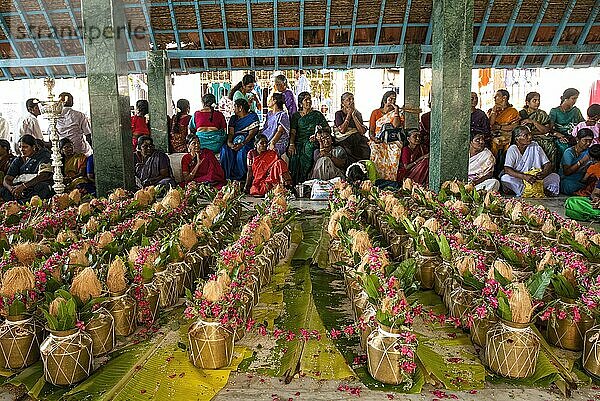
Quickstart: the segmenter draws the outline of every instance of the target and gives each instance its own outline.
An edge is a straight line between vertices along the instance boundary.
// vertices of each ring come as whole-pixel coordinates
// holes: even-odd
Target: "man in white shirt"
[[[91,147],[87,141],[86,136],[91,137],[91,125],[84,113],[72,109],[73,103],[73,95],[67,92],[64,92],[59,95],[59,99],[64,102],[62,113],[57,122],[57,128],[60,139],[67,138],[71,140],[75,153],[85,154],[89,156],[92,152]]]
[[[296,87],[296,96],[297,98],[300,93],[305,92],[311,93],[311,87],[310,83],[308,79],[304,74],[304,70],[297,70],[295,76],[297,80]]]
[[[28,112],[19,122],[19,137],[15,139],[15,143],[19,141],[17,140],[27,134],[31,135],[37,139],[43,140],[42,132],[37,118],[41,113],[39,107],[40,101],[35,98],[31,98],[26,101],[26,107]]]
[[[0,139],[2,139],[10,141],[10,127],[8,121],[2,117],[1,113],[0,115]]]

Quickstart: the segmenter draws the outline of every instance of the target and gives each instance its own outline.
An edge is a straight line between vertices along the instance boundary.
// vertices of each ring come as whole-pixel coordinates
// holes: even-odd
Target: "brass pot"
[[[239,313],[242,318],[242,323],[236,328],[235,335],[235,341],[241,340],[244,336],[246,332],[246,324],[248,320],[252,318],[253,306],[253,294],[252,290],[247,287],[245,287],[242,292],[241,301],[242,305],[239,311]]]
[[[376,315],[376,311],[373,305],[369,304],[360,317],[359,322],[362,320],[362,322],[365,326],[365,330],[360,330],[360,345],[362,350],[366,352],[367,350],[367,341],[369,336],[373,331],[373,327],[370,322],[372,317],[373,319]]]
[[[584,344],[584,337],[586,332],[594,326],[594,319],[588,314],[581,312],[581,318],[578,322],[574,322],[569,316],[564,319],[560,319],[554,314],[551,315],[547,325],[546,337],[549,343],[561,348],[573,351],[582,351]],[[568,307],[569,304],[564,302],[562,300],[558,302]]]
[[[185,293],[186,288],[191,290],[193,282],[192,279],[192,268],[187,262],[183,261],[184,262],[179,262],[170,264],[167,269],[170,272],[175,276],[176,280],[177,295],[178,297]]]
[[[40,347],[41,356],[43,361],[44,371],[44,377],[46,381],[59,386],[67,386],[81,381],[89,377],[93,369],[93,353],[92,338],[85,332],[75,329],[65,331],[54,331],[49,334]]]
[[[449,274],[445,282],[444,287],[445,287],[443,291],[444,293],[442,300],[448,311],[451,311],[454,302],[451,296],[454,289],[458,284],[458,282],[455,278],[453,274]]]
[[[417,275],[421,283],[421,288],[426,290],[434,288],[434,272],[438,267],[441,263],[441,258],[437,255],[424,255],[419,253],[417,257]]]
[[[119,336],[127,336],[133,333],[137,327],[137,308],[136,301],[131,297],[125,293],[120,294],[115,294],[104,303],[105,307],[112,316],[114,320],[115,334]]]
[[[352,300],[352,304],[355,320],[358,321],[360,316],[362,315],[365,310],[369,305],[369,295],[364,291],[360,291]]]
[[[391,238],[390,245],[390,252],[394,260],[402,261],[406,259],[406,242],[410,240],[410,237],[406,234],[397,234]]]
[[[486,337],[489,330],[496,324],[498,320],[495,316],[491,316],[483,319],[480,319],[475,316],[473,320],[473,324],[470,330],[471,339],[474,343],[483,348],[486,346]]]
[[[600,377],[600,325],[596,325],[585,333],[585,337],[582,358],[582,365],[587,372],[597,377]]]
[[[92,340],[92,354],[94,357],[107,354],[112,351],[115,345],[115,331],[114,320],[111,314],[104,308],[100,308],[95,311],[93,316],[85,325],[85,332],[89,335]]]
[[[177,279],[174,275],[167,271],[155,273],[154,283],[159,294],[159,304],[161,308],[166,308],[175,305],[178,299],[177,286]]]
[[[191,325],[188,331],[188,335],[190,355],[190,361],[197,367],[203,369],[219,369],[227,366],[232,362],[234,347],[234,333],[232,329],[224,326],[217,322],[210,322],[199,320]]]
[[[43,334],[43,328],[32,316],[20,315],[18,316],[8,316],[6,320],[0,325],[0,366],[5,369],[15,370],[24,368],[36,362],[40,356],[40,345]]]
[[[477,291],[465,288],[463,286],[459,286],[452,290],[450,295],[451,303],[449,310],[451,315],[463,321],[465,317],[466,312],[470,311],[474,300],[478,293]]]
[[[443,260],[441,265],[434,271],[434,290],[439,296],[443,298],[446,290],[445,284],[452,271],[452,268],[449,262]]]
[[[534,374],[540,348],[540,342],[536,335],[530,327],[530,324],[523,324],[511,322],[500,319],[490,330],[487,334],[486,338],[485,355],[488,363],[491,370],[505,377],[514,378],[524,378],[529,377]]]
[[[367,341],[367,355],[368,371],[374,379],[386,384],[397,385],[404,384],[408,386],[412,385],[412,374],[407,374],[402,371],[401,367],[404,362],[414,362],[416,354],[417,343],[408,344],[402,339],[401,334],[402,330],[392,329],[380,326],[369,335]],[[408,351],[412,354],[412,358],[401,353],[403,349]]]
[[[190,266],[191,270],[191,275],[190,280],[191,284],[195,283],[197,279],[204,276],[204,258],[198,252],[197,248],[193,251],[187,252],[184,257],[184,261]],[[187,288],[191,288],[191,286]]]
[[[137,309],[137,322],[140,324],[145,324],[155,322],[159,308],[159,298],[160,296],[157,288],[153,281],[143,284],[143,286],[138,289],[134,287],[129,291],[141,291],[140,297],[144,302],[146,304],[142,304],[136,296],[129,295],[136,299]]]
[[[273,268],[271,260],[267,257],[261,254],[256,257],[256,264],[258,268],[259,274],[260,283],[263,288],[269,284],[271,280]]]

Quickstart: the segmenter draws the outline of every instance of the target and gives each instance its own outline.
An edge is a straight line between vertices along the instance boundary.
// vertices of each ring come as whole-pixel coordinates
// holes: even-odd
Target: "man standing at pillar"
[[[42,132],[37,118],[41,113],[39,107],[40,101],[35,98],[31,98],[26,101],[26,105],[27,113],[19,122],[19,138],[13,138],[13,143],[17,143],[20,138],[28,134],[32,136],[37,139],[43,140]]]
[[[64,102],[63,109],[60,117],[57,122],[57,128],[60,139],[66,138],[70,139],[73,144],[74,152],[89,155],[92,153],[91,148],[86,139],[91,140],[91,128],[90,123],[86,116],[81,112],[72,109],[74,103],[72,93],[64,92],[59,95],[59,99]]]

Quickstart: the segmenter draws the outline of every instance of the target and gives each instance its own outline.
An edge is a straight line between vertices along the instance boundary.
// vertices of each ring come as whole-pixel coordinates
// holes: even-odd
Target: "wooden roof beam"
[[[230,70],[231,68],[231,56],[229,53],[230,50],[229,43],[227,25],[225,7],[224,0],[220,0],[220,10],[221,16],[225,47],[228,52],[228,53],[225,57],[227,62],[227,66]]]
[[[375,39],[374,43],[377,47],[379,45],[381,34],[384,15],[386,4],[386,0],[381,0],[380,11],[377,27]],[[371,63],[370,68],[375,68],[375,67],[377,56],[376,54],[373,54],[371,59]]]
[[[173,29],[175,39],[178,51],[179,50],[181,50],[181,43],[178,26],[175,15],[174,8],[172,2],[169,2],[169,10],[170,18]],[[182,57],[178,60],[180,61],[180,66],[185,73],[186,69],[185,61]]]
[[[331,1],[333,0],[327,0],[326,7],[326,22],[324,36],[324,46],[326,49],[329,45],[330,22],[331,18]],[[323,53],[323,68],[325,69],[327,66],[328,59],[328,55],[327,53]]]
[[[204,32],[201,20],[199,6],[198,2],[194,2],[194,6],[196,19],[197,23],[197,32],[199,36],[199,41],[201,50],[205,50]],[[208,70],[209,68],[207,59],[203,59],[203,64],[204,70]]]
[[[278,0],[272,0],[273,2],[273,11],[274,31],[273,36],[274,34],[273,40],[274,48],[277,49],[278,47],[278,39],[279,41],[278,34]],[[275,70],[279,70],[279,61],[278,52],[276,52],[275,55],[275,60],[274,64],[275,66]]]
[[[356,25],[358,10],[358,6],[359,0],[354,0],[353,12],[352,17],[352,28],[351,28],[349,44],[350,49],[352,49],[354,45],[354,41],[355,35]],[[348,57],[347,64],[347,69],[350,69],[352,65],[352,59],[353,57],[350,50]]]
[[[18,1],[13,2],[15,8],[18,13],[21,20],[30,39],[33,46],[38,57],[43,57],[40,46],[31,30],[26,18],[22,10]],[[46,65],[44,69],[49,77],[54,77],[54,72]]]
[[[146,0],[140,0],[140,5],[136,4],[135,6],[141,9],[145,19],[151,41],[151,49],[156,50],[158,50],[157,45],[157,44],[154,32],[152,28],[151,20],[148,7]]]
[[[302,48],[304,47],[304,28],[305,6],[305,0],[300,0],[300,16],[299,43],[299,47]],[[303,56],[299,56],[299,69],[302,70],[303,68]]]
[[[407,0],[406,5],[403,22],[400,40],[400,45],[404,45],[405,44],[407,28],[408,28],[408,22],[410,13],[410,9],[412,4],[412,0]],[[403,53],[398,53],[396,59],[396,66],[399,67],[402,65],[402,57]]]
[[[551,43],[552,46],[557,46],[559,43],[561,38],[569,19],[572,12],[576,4],[576,0],[571,0],[563,16]],[[545,58],[542,64],[544,68],[548,67],[552,58],[553,54],[548,54]]]
[[[535,21],[533,26],[531,27],[526,43],[527,46],[531,46],[537,35],[538,30],[548,7],[550,0],[544,0],[541,4]],[[517,63],[517,68],[522,68],[526,59],[526,55],[521,55]]]
[[[523,1],[524,0],[518,0],[514,8],[508,23],[504,31],[503,36],[501,40],[501,46],[506,46],[510,38],[515,23],[520,11]],[[492,68],[496,68],[501,60],[502,55],[496,55],[494,59],[492,64]]]
[[[249,47],[250,49],[254,49],[253,33],[252,28],[252,17],[251,6],[250,2],[246,2],[247,24]],[[251,65],[251,69],[255,69],[255,58],[251,56],[250,61]]]
[[[590,14],[586,23],[586,25],[583,29],[578,39],[577,44],[580,45],[584,44],[587,37],[591,29],[593,23],[598,15],[600,8],[600,2],[596,1],[591,13]],[[573,67],[574,63],[576,59],[576,55],[571,55],[568,60],[566,67],[569,68]]]
[[[478,31],[478,34],[475,41],[474,46],[480,46],[482,42],[489,19],[493,8],[494,0],[489,0],[484,14],[483,19]],[[474,51],[473,56],[473,64],[476,60],[477,54]],[[432,41],[430,37],[429,43]]]

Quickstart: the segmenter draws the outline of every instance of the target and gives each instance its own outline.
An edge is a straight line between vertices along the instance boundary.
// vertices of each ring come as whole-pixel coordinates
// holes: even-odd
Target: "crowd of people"
[[[150,185],[182,186],[191,181],[211,184],[219,188],[228,180],[238,181],[250,195],[262,196],[275,185],[282,184],[292,189],[299,183],[348,178],[350,167],[354,167],[354,175],[361,172],[383,185],[391,186],[407,178],[424,185],[428,185],[431,111],[420,116],[420,128],[406,128],[404,122],[405,110],[398,105],[396,91],[385,92],[378,107],[372,111],[368,120],[356,109],[353,93],[344,93],[341,97],[341,109],[337,111],[331,127],[322,112],[314,108],[310,91],[293,93],[284,74],[275,78],[273,91],[266,101],[267,113],[261,127],[261,100],[255,91],[256,79],[249,73],[228,93],[234,114],[228,119],[218,110],[216,97],[210,93],[202,96],[202,108],[192,113],[189,100],[177,100],[177,112],[169,121],[169,153],[185,153],[181,161],[182,182],[176,183],[168,155],[155,147],[151,134],[147,100],[137,101],[131,123],[136,182],[139,188]],[[600,104],[591,104],[585,119],[576,104],[579,93],[575,88],[565,90],[559,104],[547,113],[540,108],[540,93],[527,93],[524,107],[519,111],[511,104],[509,91],[499,89],[494,98],[495,104],[487,113],[478,108],[479,101],[477,93],[471,93],[471,116],[468,179],[477,188],[502,191],[506,194],[528,197],[554,196],[560,194],[600,197]],[[29,99],[26,103],[28,114],[19,122],[19,156],[13,155],[8,141],[0,141],[0,178],[3,184],[0,194],[4,200],[26,199],[34,194],[44,197],[50,195],[52,182],[50,154],[37,121],[40,112],[38,99]],[[90,123],[84,114],[73,109],[73,95],[64,92],[60,97],[65,106],[58,124],[65,182],[68,189],[78,189],[85,193],[95,193]]]

